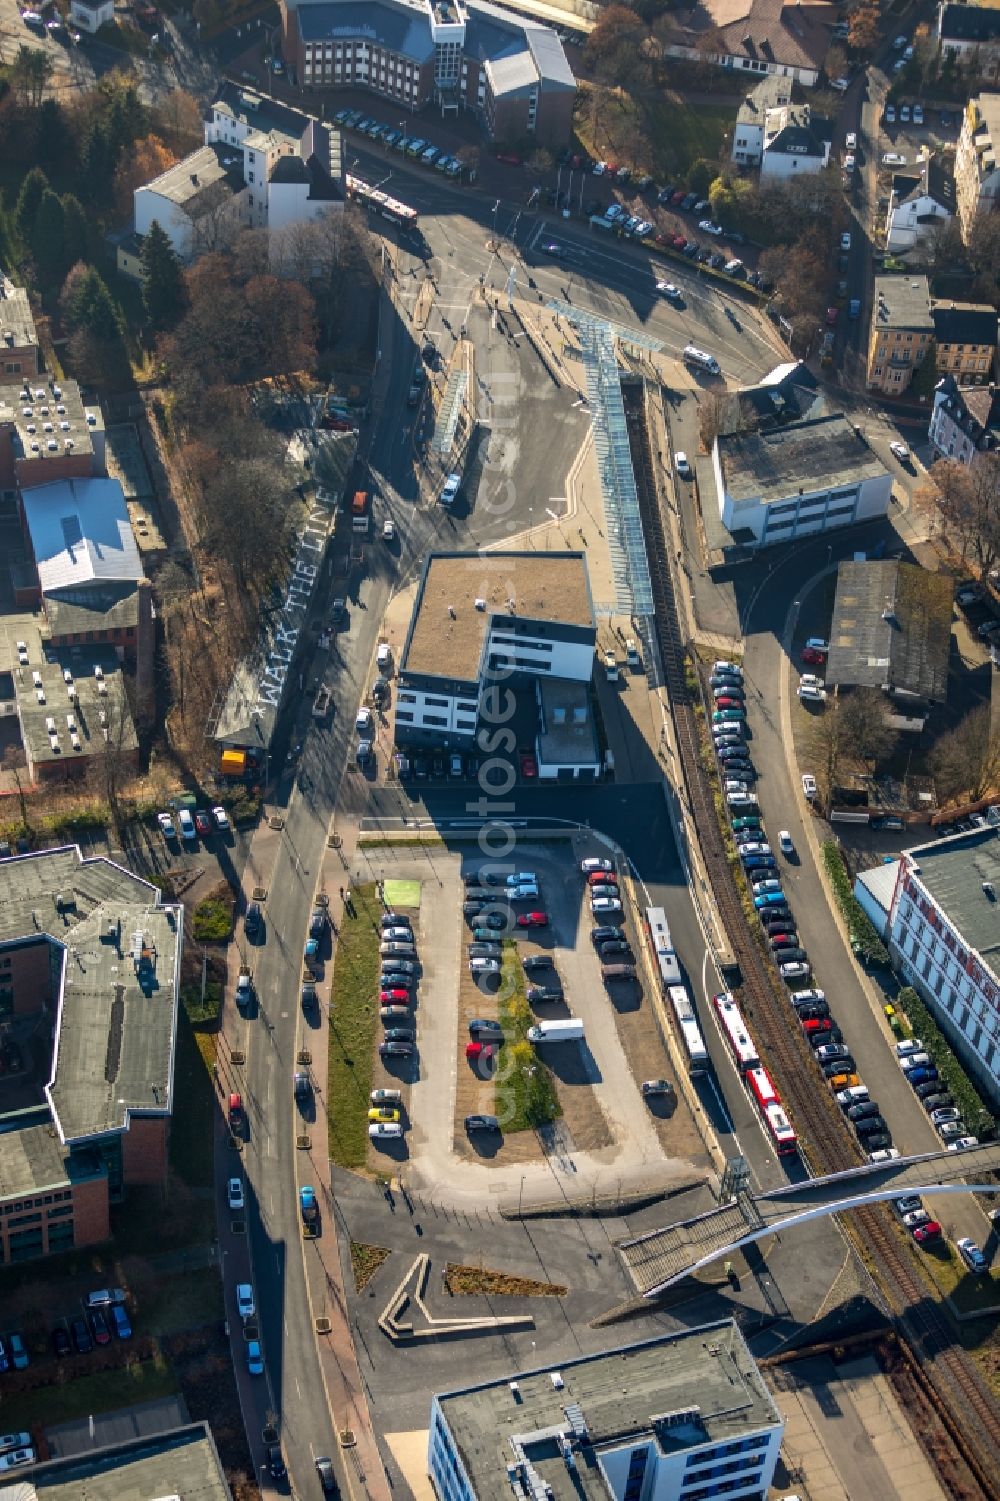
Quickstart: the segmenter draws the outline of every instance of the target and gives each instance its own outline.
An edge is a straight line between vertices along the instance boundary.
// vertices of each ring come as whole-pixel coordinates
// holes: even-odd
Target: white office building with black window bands
[[[425,564],[399,666],[395,700],[395,739],[402,746],[471,750],[480,719],[492,726],[502,723],[505,711],[504,686],[550,679],[589,684],[593,671],[597,631],[584,553],[431,554]]]
[[[737,1501],[766,1501],[780,1452],[784,1422],[734,1321],[725,1321],[541,1368],[433,1397],[427,1465],[439,1501],[587,1501],[708,1501],[722,1496]]]

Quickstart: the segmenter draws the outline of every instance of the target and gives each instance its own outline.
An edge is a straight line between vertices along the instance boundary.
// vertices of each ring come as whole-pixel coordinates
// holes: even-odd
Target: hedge
[[[913,987],[903,987],[894,1004],[905,1013],[913,1033],[918,1036],[948,1090],[954,1096],[955,1102],[970,1133],[982,1140],[995,1136],[997,1122],[968,1077],[925,1003]]]
[[[849,875],[836,842],[831,840],[823,842],[822,851],[825,866],[842,914],[847,924],[850,941],[855,954],[867,964],[886,967],[889,963],[889,955],[875,928],[853,893]]]

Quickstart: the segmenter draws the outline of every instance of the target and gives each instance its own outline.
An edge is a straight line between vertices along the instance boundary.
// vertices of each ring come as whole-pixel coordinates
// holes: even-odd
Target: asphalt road
[[[940,1140],[903,1075],[856,974],[854,962],[829,911],[829,899],[805,835],[806,822],[813,820],[803,796],[792,745],[784,737],[779,699],[786,620],[796,601],[802,601],[801,624],[823,635],[829,623],[823,616],[811,616],[807,582],[831,562],[830,544],[818,541],[800,544],[767,574],[755,598],[748,600],[743,613],[745,637],[744,667],[748,688],[748,720],[752,731],[751,752],[758,772],[757,797],[773,846],[779,829],[789,830],[799,856],[792,862],[782,860],[781,873],[799,933],[815,972],[815,984],[823,988],[872,1098],[879,1102],[896,1144],[905,1155],[941,1149]],[[951,1236],[969,1235],[981,1243],[985,1228],[983,1213],[971,1199],[943,1199],[934,1209]],[[839,539],[832,549],[833,563],[852,552],[851,540]],[[789,692],[796,692],[798,664],[792,659]]]

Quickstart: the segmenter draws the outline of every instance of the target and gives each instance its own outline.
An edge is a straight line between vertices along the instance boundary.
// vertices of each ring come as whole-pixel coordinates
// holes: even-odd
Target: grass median
[[[374,1042],[378,1025],[379,919],[383,910],[373,883],[351,889],[357,917],[344,917],[335,947],[329,1038],[329,1070],[327,1096],[329,1153],[333,1161],[346,1169],[364,1169],[367,1160],[369,1095],[372,1087]]]
[[[498,1071],[496,1110],[504,1133],[532,1130],[550,1123],[562,1114],[552,1073],[539,1059],[533,1046],[527,1039],[527,1032],[534,1019],[526,994],[524,975],[516,941],[506,939],[503,945],[502,972],[499,996],[499,1018],[503,1026],[506,1039],[501,1048]]]

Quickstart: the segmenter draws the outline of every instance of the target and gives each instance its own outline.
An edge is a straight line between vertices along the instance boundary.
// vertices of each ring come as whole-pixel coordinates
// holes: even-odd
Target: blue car
[[[776,868],[777,863],[775,857],[771,855],[753,855],[743,857],[743,864],[746,871],[765,868],[770,869]]]
[[[111,1319],[114,1333],[120,1339],[125,1340],[132,1337],[132,1328],[126,1310],[119,1303],[110,1308]]]
[[[528,871],[506,876],[505,885],[509,888],[525,885],[535,885],[537,882],[537,875]]]
[[[757,910],[776,905],[785,903],[785,897],[782,891],[777,891],[767,892],[754,897],[754,905]]]
[[[937,1079],[939,1077],[937,1068],[932,1065],[928,1065],[908,1071],[906,1077],[909,1083],[914,1086]]]
[[[261,1376],[264,1371],[264,1365],[261,1346],[259,1340],[250,1340],[247,1344],[246,1350],[248,1370],[251,1376]]]

